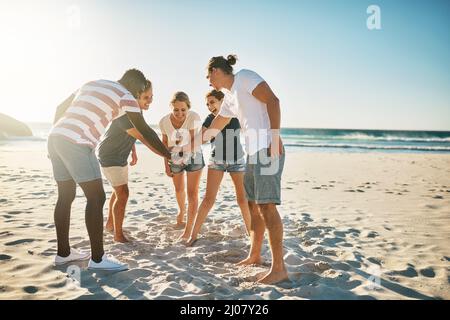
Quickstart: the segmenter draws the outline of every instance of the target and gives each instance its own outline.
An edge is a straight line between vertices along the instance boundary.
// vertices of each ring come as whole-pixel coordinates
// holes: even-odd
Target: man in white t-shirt
[[[236,62],[236,57],[231,55],[226,59],[222,57],[214,57],[209,60],[207,77],[214,88],[222,91],[225,95],[221,110],[202,137],[198,136],[192,142],[193,144],[204,143],[224,128],[233,117],[237,117],[242,127],[242,131],[245,136],[245,144],[247,155],[247,164],[244,182],[247,197],[251,213],[251,249],[248,257],[238,264],[243,265],[261,264],[261,249],[265,231],[267,227],[272,255],[272,265],[270,271],[257,281],[267,284],[280,282],[289,279],[283,259],[283,225],[276,206],[281,204],[281,179],[285,158],[285,154],[280,135],[280,106],[279,101],[267,83],[256,73],[250,70],[242,70],[233,75],[233,66]]]

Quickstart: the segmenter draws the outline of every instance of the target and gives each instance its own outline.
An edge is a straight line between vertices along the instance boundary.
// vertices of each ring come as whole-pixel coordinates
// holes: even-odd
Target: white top
[[[245,137],[245,147],[248,155],[253,155],[262,149],[269,147],[271,142],[270,122],[267,110],[267,105],[253,96],[253,90],[265,80],[255,72],[250,70],[243,69],[235,74],[234,81],[231,90],[222,89],[225,95],[219,115],[229,118],[237,117],[241,125],[242,131]]]
[[[179,129],[176,129],[173,125],[170,119],[171,114],[166,115],[160,120],[159,125],[162,134],[167,135],[168,139],[168,147],[172,147],[177,145],[180,146],[186,145],[191,141],[190,130],[196,130],[193,132],[197,133],[201,130],[202,124],[200,116],[196,112],[192,111],[188,111],[185,121]],[[201,148],[200,144],[196,149],[197,152]]]

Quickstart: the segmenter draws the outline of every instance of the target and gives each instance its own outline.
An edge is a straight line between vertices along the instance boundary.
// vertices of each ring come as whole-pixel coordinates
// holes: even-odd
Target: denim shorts
[[[203,169],[205,165],[202,152],[196,152],[196,153],[192,155],[186,163],[180,164],[175,164],[169,161],[169,165],[172,173],[175,174],[180,173],[184,171],[189,172],[194,172]]]
[[[63,137],[57,135],[48,137],[48,154],[52,164],[54,179],[58,182],[73,180],[77,183],[82,183],[99,179],[102,177],[99,163],[95,154],[95,150],[85,145],[76,144],[69,141]]]
[[[232,173],[233,172],[245,172],[246,170],[245,160],[243,158],[236,161],[229,161],[217,160],[212,157],[211,157],[209,162],[208,169],[215,170]]]
[[[285,151],[283,148],[283,154],[276,158],[272,159],[268,155],[268,149],[266,148],[259,151],[255,154],[247,157],[246,171],[244,177],[244,184],[246,195],[248,201],[253,201],[257,204],[267,204],[272,203],[277,205],[281,204],[281,178],[284,166],[285,158]]]

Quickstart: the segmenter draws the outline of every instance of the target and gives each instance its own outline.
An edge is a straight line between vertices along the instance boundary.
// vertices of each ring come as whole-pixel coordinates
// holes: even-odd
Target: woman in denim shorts
[[[247,232],[249,235],[250,225],[250,214],[247,200],[246,200],[244,184],[244,176],[246,169],[245,157],[240,140],[240,125],[237,118],[233,118],[227,126],[215,138],[211,140],[211,155],[208,170],[206,192],[205,197],[200,205],[190,237],[187,242],[187,245],[192,245],[196,240],[201,227],[209,212],[214,205],[219,188],[225,172],[229,173],[234,184],[236,192],[236,199],[241,211]],[[206,103],[208,108],[211,113],[206,119],[203,124],[203,132],[207,129],[219,111],[224,95],[221,91],[213,90],[206,95]]]
[[[182,228],[184,216],[186,212],[186,196],[185,177],[184,172],[186,172],[187,182],[187,194],[188,200],[187,221],[184,231],[179,240],[187,240],[198,208],[198,196],[199,184],[203,167],[205,166],[200,146],[194,152],[185,154],[181,156],[174,155],[170,161],[165,158],[165,169],[167,176],[172,178],[176,194],[179,211],[177,217],[177,226]],[[162,118],[159,124],[162,134],[162,141],[168,147],[179,146],[187,143],[196,133],[200,132],[201,126],[200,116],[196,113],[190,110],[191,106],[189,98],[187,94],[183,92],[176,92],[170,104],[172,112]]]

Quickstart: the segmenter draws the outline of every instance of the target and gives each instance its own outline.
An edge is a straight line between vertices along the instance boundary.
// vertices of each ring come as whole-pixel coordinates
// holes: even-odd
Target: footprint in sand
[[[291,253],[287,253],[289,254],[285,255],[285,259],[284,259],[286,263],[287,264],[291,266],[298,266],[303,262],[301,258],[296,254]]]
[[[19,211],[9,211],[8,214],[9,214],[15,215],[20,214],[25,212]]]
[[[383,261],[379,258],[374,257],[370,257],[366,260],[370,261],[370,262],[378,265],[381,266],[382,262]]]
[[[407,269],[404,270],[394,271],[386,273],[388,275],[398,275],[410,278],[417,277],[418,275],[417,271],[411,266],[408,266]]]
[[[6,243],[4,244],[7,246],[13,246],[26,243],[30,243],[35,241],[35,239],[22,239],[14,241]]]
[[[346,235],[346,233],[342,231],[334,231],[333,234],[338,237],[345,237]]]
[[[379,236],[379,235],[378,233],[374,231],[371,231],[367,233],[366,237],[369,238],[374,238]]]
[[[433,268],[431,267],[427,267],[429,268],[422,269],[420,270],[420,274],[424,276],[429,278],[433,278],[435,277],[435,273]]]
[[[37,287],[33,286],[26,286],[28,287],[24,287],[23,289],[26,293],[30,294],[34,294],[38,292],[39,291]]]

